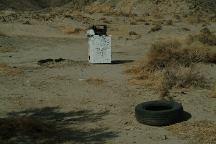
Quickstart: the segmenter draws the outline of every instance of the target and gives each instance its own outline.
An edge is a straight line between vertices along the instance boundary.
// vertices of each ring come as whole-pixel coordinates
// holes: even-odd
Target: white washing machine
[[[112,58],[111,41],[111,35],[108,36],[106,33],[107,29],[106,26],[102,25],[104,26],[94,26],[89,30],[87,31],[87,35],[89,39],[88,42],[89,46],[88,55],[89,56],[88,59],[90,63],[108,63],[112,63]]]

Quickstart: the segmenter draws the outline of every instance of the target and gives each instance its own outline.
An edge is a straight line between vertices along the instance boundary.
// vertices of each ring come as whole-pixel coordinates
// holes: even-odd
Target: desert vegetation
[[[90,78],[89,78],[85,80],[88,84],[95,85],[100,85],[104,83],[106,81],[101,78],[93,77],[92,77]]]
[[[146,143],[178,143],[215,144],[215,131],[216,109],[215,105],[216,91],[216,14],[216,0],[210,0],[76,0],[0,0],[0,104],[1,108],[0,121],[0,144],[27,144],[32,143],[45,144],[49,143],[56,144],[75,143],[79,144],[84,143],[92,144],[107,143],[116,143],[120,144],[131,143],[142,144],[144,138]],[[151,127],[140,124],[135,119],[134,109],[138,103],[161,99],[181,102],[187,116],[183,116],[184,122],[164,127]],[[112,35],[112,64],[89,64],[88,59],[89,46],[86,31],[94,25],[107,25],[107,35]],[[100,54],[105,55],[101,50]]]
[[[204,144],[211,144],[215,143],[216,125],[214,122],[208,121],[195,121],[197,122],[187,123],[183,123],[168,127],[168,129],[174,133],[175,134],[183,138],[184,139],[189,139],[190,143]]]
[[[4,75],[15,76],[23,73],[24,72],[20,69],[19,68],[10,66],[6,64],[0,64],[0,75]]]
[[[144,59],[139,61],[131,68],[130,68],[125,72],[129,73],[134,74],[133,82],[143,83],[151,88],[156,90],[160,90],[160,93],[162,97],[169,95],[169,90],[173,88],[180,88],[199,87],[203,88],[209,86],[206,82],[205,77],[198,71],[193,68],[198,63],[216,63],[216,53],[211,51],[211,47],[205,45],[206,42],[212,44],[212,39],[210,41],[209,39],[202,41],[199,39],[191,41],[188,44],[187,39],[183,40],[179,40],[175,39],[159,41],[152,44],[151,48],[147,54],[146,54]],[[200,41],[198,44],[197,41]],[[214,35],[210,36],[214,37]]]

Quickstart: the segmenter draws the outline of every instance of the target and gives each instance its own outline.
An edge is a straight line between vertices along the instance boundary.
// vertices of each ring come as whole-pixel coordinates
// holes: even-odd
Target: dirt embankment
[[[96,0],[18,0],[20,1],[14,0],[0,0],[0,9],[4,10],[5,9],[25,10],[39,10],[47,8],[55,7],[59,7],[68,5],[69,7],[80,8],[89,3],[94,1]]]
[[[111,0],[113,1],[107,0],[18,0],[20,1],[14,0],[0,0],[0,10],[10,9],[21,10],[39,10],[49,8],[57,7],[70,8],[70,9],[77,8],[82,8],[82,9],[86,8],[88,11],[93,12],[114,13],[139,14],[148,14],[152,15],[153,14],[157,15],[157,13],[160,14],[174,13],[187,15],[190,14],[216,14],[216,1],[214,0],[181,0],[183,1],[175,0],[142,0],[144,1],[136,0]]]

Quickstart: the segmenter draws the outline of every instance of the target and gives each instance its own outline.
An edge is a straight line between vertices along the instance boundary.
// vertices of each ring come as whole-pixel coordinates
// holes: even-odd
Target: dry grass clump
[[[212,46],[216,46],[216,35],[214,35],[208,28],[205,28],[201,29],[199,34],[192,36],[193,35],[189,36],[188,41],[190,43],[191,43],[198,40],[200,42],[207,45]]]
[[[68,34],[77,34],[81,32],[82,31],[84,30],[80,28],[70,27],[65,27],[61,30],[65,33]]]
[[[169,130],[178,136],[179,136],[184,139],[189,139],[191,143],[202,144],[215,144],[216,142],[216,124],[212,122],[208,121],[195,121],[197,122],[190,123],[186,122],[177,124],[172,126],[169,126],[168,129]]]
[[[104,80],[100,78],[92,77],[93,78],[89,78],[85,80],[88,84],[98,85],[102,85],[105,81]]]
[[[5,64],[0,64],[0,76],[1,74],[4,75],[15,76],[23,73],[23,71],[21,69],[14,67],[9,66]]]
[[[171,20],[167,20],[166,23],[166,25],[173,25],[173,21]]]
[[[86,10],[90,13],[105,13],[109,14],[110,13],[114,13],[114,9],[112,5],[105,3],[101,3],[103,4],[92,4],[86,7]]]
[[[201,87],[203,87],[207,86],[206,85],[205,79],[200,73],[193,70],[193,65],[197,63],[202,62],[206,63],[216,61],[216,54],[215,56],[210,52],[208,48],[198,45],[193,45],[193,44],[189,46],[182,43],[177,40],[168,40],[166,41],[161,41],[154,43],[149,51],[146,56],[144,60],[140,61],[134,66],[126,71],[128,73],[134,74],[135,81],[140,81],[144,84],[156,90],[160,90],[161,96],[166,96],[171,88],[177,88]]]
[[[212,57],[210,57],[210,54],[209,49],[203,46],[199,45],[193,45],[187,46],[177,40],[168,40],[166,41],[160,41],[153,44],[151,48],[146,57],[146,64],[145,64],[149,71],[161,70],[169,67],[178,66],[183,66],[188,67],[192,65],[194,63],[203,62],[207,62],[212,61]]]
[[[216,44],[216,35],[212,34],[208,28],[205,28],[201,30],[199,35],[198,36],[199,41],[203,43],[203,44],[207,44],[211,46],[215,46]]]

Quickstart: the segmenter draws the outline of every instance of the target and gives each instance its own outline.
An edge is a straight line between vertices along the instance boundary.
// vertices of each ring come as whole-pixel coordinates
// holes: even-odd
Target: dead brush
[[[98,85],[102,85],[105,81],[103,79],[94,77],[92,77],[85,80],[88,84]]]
[[[0,139],[6,139],[22,135],[28,136],[30,135],[34,135],[34,137],[41,136],[51,135],[55,134],[56,128],[54,125],[32,117],[14,117],[10,118],[5,118],[0,119]]]
[[[177,40],[168,40],[166,41],[161,41],[154,43],[149,51],[146,55],[144,59],[136,63],[133,67],[128,69],[126,72],[134,75],[133,81],[142,81],[144,85],[146,85],[153,89],[161,92],[161,96],[166,96],[170,89],[175,88],[203,87],[207,87],[205,79],[199,72],[193,70],[193,65],[197,63],[202,62],[207,63],[213,61],[214,57],[210,57],[211,53],[210,53],[208,48],[202,46],[194,45],[189,46],[182,43]]]
[[[77,34],[83,31],[84,30],[80,28],[70,27],[65,27],[61,29],[63,30],[62,31],[67,34]]]
[[[202,29],[201,29],[199,34],[195,35],[191,35],[189,36],[187,42],[188,40],[188,44],[190,44],[194,42],[194,41],[198,41],[202,43],[203,44],[211,46],[215,46],[216,44],[216,35],[214,35],[208,28],[204,28]]]
[[[216,142],[215,136],[216,134],[216,125],[214,122],[208,121],[196,121],[191,123],[185,122],[181,123],[171,126],[167,127],[167,129],[176,135],[181,137],[182,138],[187,139],[191,142],[189,143],[204,144],[215,144]]]

